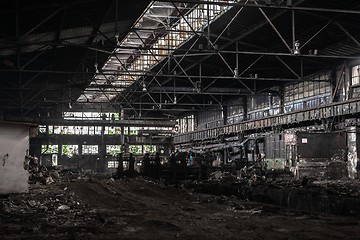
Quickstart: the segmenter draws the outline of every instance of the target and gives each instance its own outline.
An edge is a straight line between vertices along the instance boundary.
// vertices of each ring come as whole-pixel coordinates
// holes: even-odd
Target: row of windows
[[[248,111],[256,110],[257,109],[270,108],[274,108],[279,106],[280,104],[280,98],[279,96],[267,95],[269,96],[264,95],[262,96],[250,96],[247,101],[247,105]]]
[[[39,126],[39,133],[57,134],[64,134],[87,135],[101,135],[102,127],[100,126],[57,126],[49,125],[47,131],[47,126],[43,125]],[[146,130],[153,131],[151,130],[158,131],[172,131],[172,127],[125,127],[124,130],[124,135],[138,135],[139,130],[140,131]],[[121,134],[121,127],[105,126],[104,130],[104,134],[107,135],[112,135]]]
[[[301,82],[293,84],[289,84],[285,86],[284,98],[285,112],[296,111],[315,107],[330,103],[332,90],[331,84],[329,80],[331,79],[330,73],[326,73],[317,75],[311,78],[312,81]],[[248,112],[247,119],[256,119],[273,115],[280,114],[280,96],[250,96],[247,100],[247,106]],[[228,105],[227,118],[227,123],[234,123],[244,120],[243,114],[244,110],[242,103],[242,99],[232,100]],[[198,114],[199,119],[199,123],[212,121],[215,118],[223,118],[214,114],[218,109],[211,109],[213,110]],[[359,73],[360,65],[352,66],[351,84],[354,85],[360,84],[360,75]],[[353,96],[360,96],[360,94],[357,95],[357,88],[353,92]]]
[[[280,100],[277,98],[264,97],[259,99],[268,104],[259,104],[263,108],[257,107],[253,107],[253,109],[249,109],[246,118],[247,120],[256,119],[272,116],[280,114]],[[331,99],[330,95],[322,95],[310,98],[305,98],[297,101],[287,102],[284,105],[284,111],[289,112],[312,108],[330,103]],[[244,120],[244,113],[238,113],[240,114],[230,115],[228,114],[226,123],[229,124],[240,122]],[[222,122],[221,120],[214,121],[203,124],[199,124],[197,130],[201,130],[221,126]],[[254,96],[252,99],[256,99]],[[259,103],[259,101],[256,102]]]
[[[157,151],[157,146],[153,145],[130,145],[129,148],[130,152],[135,154],[154,153]],[[71,157],[74,155],[78,155],[79,153],[79,145],[61,145],[62,155],[65,155]],[[95,155],[99,153],[99,146],[97,145],[81,145],[82,153],[82,155]],[[106,154],[109,155],[115,156],[120,153],[122,152],[121,145],[106,145]],[[42,145],[42,149],[41,153],[44,154],[50,154],[59,153],[59,145]]]
[[[302,82],[285,86],[285,90],[284,97],[285,102],[295,101],[298,100],[310,97],[313,97],[324,94],[331,94],[331,83],[329,82],[319,82],[313,81],[315,82]]]
[[[331,102],[331,97],[329,96],[319,96],[319,97],[308,99],[305,101],[300,101],[289,103],[285,105],[285,110],[286,114],[288,112],[298,111],[300,110],[312,108],[320,106],[327,104]]]

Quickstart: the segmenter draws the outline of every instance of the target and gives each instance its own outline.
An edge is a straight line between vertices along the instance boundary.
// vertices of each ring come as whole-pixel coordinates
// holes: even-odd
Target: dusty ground
[[[298,212],[273,206],[248,202],[229,197],[206,195],[179,188],[170,187],[142,178],[121,180],[103,179],[80,179],[48,185],[33,185],[28,193],[22,194],[12,194],[0,197],[0,239],[160,239],[278,239],[360,239],[360,218],[326,215],[304,212]]]

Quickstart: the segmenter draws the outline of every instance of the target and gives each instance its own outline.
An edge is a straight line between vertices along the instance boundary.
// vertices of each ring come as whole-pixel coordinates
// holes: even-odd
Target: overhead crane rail
[[[242,132],[252,132],[262,130],[278,128],[299,125],[303,123],[312,122],[324,119],[330,119],[336,117],[343,117],[350,118],[354,115],[360,113],[360,98],[356,98],[348,101],[333,103],[314,108],[282,114],[265,118],[245,121],[233,124],[226,125],[218,127],[181,134],[174,136],[174,145],[185,144],[191,142],[201,141],[215,139],[223,135],[230,135]]]

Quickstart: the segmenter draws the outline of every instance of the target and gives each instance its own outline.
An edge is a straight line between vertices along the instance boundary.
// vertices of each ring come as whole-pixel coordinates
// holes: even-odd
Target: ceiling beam
[[[250,4],[239,2],[214,1],[192,0],[171,0],[171,2],[176,3],[176,2],[185,3],[206,4],[210,5],[227,6],[237,7],[258,8],[276,9],[287,10],[291,10],[319,12],[320,12],[342,13],[360,15],[360,11],[359,10],[337,9],[329,8],[321,7],[323,8],[309,7],[305,7],[281,5],[277,5],[276,3],[268,4]],[[163,2],[169,2],[169,0],[158,0],[156,1]],[[295,1],[296,5],[298,2]]]

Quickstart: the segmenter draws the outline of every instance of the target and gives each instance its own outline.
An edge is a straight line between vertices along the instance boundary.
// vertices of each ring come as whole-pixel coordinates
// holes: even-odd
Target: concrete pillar
[[[359,152],[360,146],[360,130],[356,126],[352,126],[347,129],[347,136],[348,156],[348,176],[352,179],[356,178],[357,173],[356,168],[357,163],[359,160],[359,156],[360,156]]]

